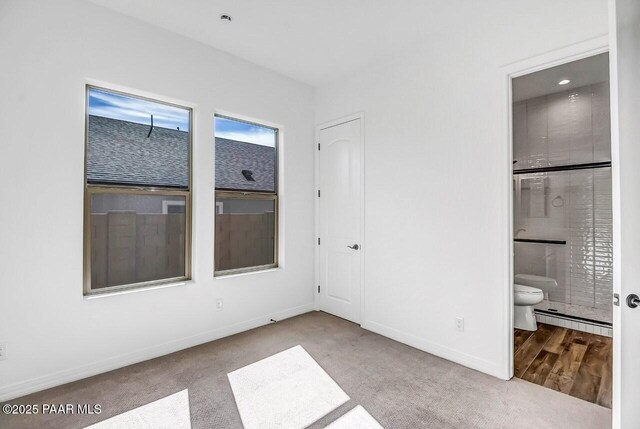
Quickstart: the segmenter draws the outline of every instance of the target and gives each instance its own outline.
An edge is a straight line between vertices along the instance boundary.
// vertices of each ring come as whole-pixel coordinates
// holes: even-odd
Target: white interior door
[[[614,321],[613,404],[614,428],[628,429],[640,427],[640,306],[634,305],[633,295],[640,295],[640,96],[640,0],[616,0],[610,2],[612,93],[612,138],[614,202],[614,292],[619,294],[619,306],[614,306]]]
[[[362,182],[362,159],[361,119],[356,119],[320,130],[319,175],[320,190],[319,207],[319,263],[320,285],[320,309],[327,312],[360,324],[362,247]]]

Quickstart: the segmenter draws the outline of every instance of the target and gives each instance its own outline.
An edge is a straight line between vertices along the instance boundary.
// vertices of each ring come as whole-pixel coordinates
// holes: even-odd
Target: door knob
[[[627,298],[627,305],[631,308],[637,308],[639,305],[640,307],[640,297],[637,296],[639,295],[633,294],[629,294]]]
[[[350,248],[354,250],[358,250],[359,249],[359,245],[357,244],[352,245],[354,246],[348,246],[346,247]]]

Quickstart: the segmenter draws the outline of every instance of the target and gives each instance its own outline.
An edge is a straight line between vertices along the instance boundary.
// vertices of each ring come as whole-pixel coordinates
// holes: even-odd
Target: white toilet
[[[528,274],[516,274],[514,280],[514,327],[521,330],[533,331],[537,330],[537,325],[534,313],[534,305],[540,303],[548,293],[550,289],[558,287],[555,279],[546,277]]]

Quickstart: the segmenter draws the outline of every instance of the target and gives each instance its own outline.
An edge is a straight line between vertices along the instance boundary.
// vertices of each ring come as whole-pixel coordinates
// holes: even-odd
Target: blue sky
[[[224,117],[215,117],[215,131],[216,137],[220,137],[234,140],[247,142],[266,146],[275,147],[275,142],[276,138],[274,129],[244,122],[232,120]]]
[[[153,113],[154,121],[154,126],[173,129],[188,130],[189,114],[187,110],[159,103],[91,88],[89,92],[89,114],[98,116],[150,125],[150,117]],[[275,130],[265,127],[220,117],[216,117],[215,122],[216,136],[245,142],[274,147],[275,145]]]

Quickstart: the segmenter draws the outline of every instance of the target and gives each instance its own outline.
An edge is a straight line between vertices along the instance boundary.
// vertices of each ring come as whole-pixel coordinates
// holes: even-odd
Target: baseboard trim
[[[584,320],[577,320],[571,317],[565,317],[560,314],[550,314],[537,312],[536,310],[535,315],[537,322],[579,331],[610,337],[613,335],[612,326],[608,326],[603,324],[585,322]]]
[[[68,369],[51,374],[4,386],[0,386],[0,402],[8,401],[26,395],[79,380],[165,355],[232,335],[272,323],[271,319],[280,321],[292,317],[309,312],[314,311],[314,303],[309,303],[304,305],[265,315],[257,318],[190,336],[103,360],[93,364]]]
[[[439,344],[434,343],[424,339],[372,321],[366,321],[361,324],[362,328],[366,329],[410,346],[453,362],[489,375],[493,376],[502,380],[506,380],[504,376],[504,368],[489,361],[472,356]]]

